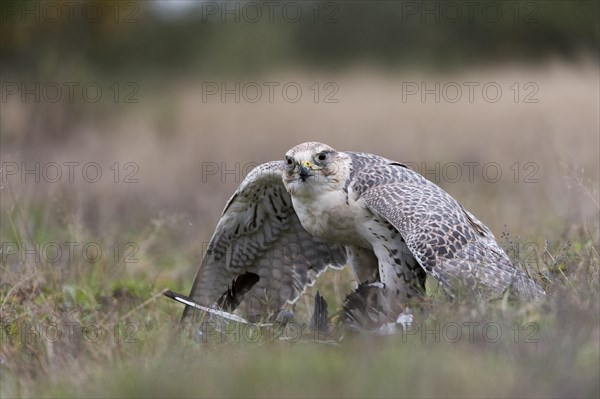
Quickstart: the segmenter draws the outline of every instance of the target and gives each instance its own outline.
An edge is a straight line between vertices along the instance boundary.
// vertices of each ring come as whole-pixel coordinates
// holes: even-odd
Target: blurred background
[[[524,236],[542,231],[555,235],[595,214],[594,202],[569,186],[568,176],[598,182],[598,4],[594,1],[510,2],[484,1],[465,4],[428,1],[274,2],[155,1],[135,2],[2,2],[2,81],[1,160],[14,163],[3,169],[3,185],[10,184],[19,200],[33,200],[46,207],[59,193],[74,203],[78,224],[97,233],[139,229],[160,215],[180,215],[188,222],[176,228],[187,238],[207,240],[224,202],[254,164],[280,158],[292,145],[309,140],[323,141],[338,149],[373,152],[410,164],[444,187],[499,232],[506,226]],[[97,182],[89,183],[83,174],[101,172]],[[67,162],[75,162],[71,181]]]
[[[600,144],[599,3],[595,1],[491,1],[462,2],[420,1],[1,1],[0,120],[2,274],[0,290],[7,305],[2,317],[21,317],[32,304],[52,298],[59,303],[106,311],[107,302],[128,299],[130,307],[114,311],[120,315],[166,286],[186,292],[225,203],[248,172],[259,163],[282,158],[288,148],[305,141],[322,141],[337,149],[371,152],[404,162],[444,188],[491,228],[499,240],[505,231],[521,242],[515,249],[532,264],[541,264],[545,248],[562,248],[567,242],[598,243]],[[89,243],[104,254],[100,262],[90,262],[90,256],[79,250]],[[66,256],[67,242],[79,242],[74,258]],[[163,312],[175,320],[180,309],[174,305]],[[327,294],[339,301],[345,292]],[[501,244],[515,251],[510,239]]]

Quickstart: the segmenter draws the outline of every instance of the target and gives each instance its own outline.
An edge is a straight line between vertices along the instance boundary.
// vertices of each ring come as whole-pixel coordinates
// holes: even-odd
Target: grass
[[[510,103],[445,105],[395,102],[399,79],[374,75],[338,76],[340,103],[329,108],[321,104],[202,104],[191,88],[177,88],[166,96],[175,103],[163,117],[174,125],[155,124],[149,110],[162,108],[161,96],[145,98],[145,107],[125,112],[113,122],[115,133],[99,136],[104,127],[91,124],[87,135],[59,138],[57,143],[30,147],[20,137],[5,133],[14,121],[3,117],[3,162],[98,161],[108,177],[93,185],[79,179],[74,183],[23,183],[11,176],[3,183],[0,232],[2,236],[0,391],[1,397],[590,397],[600,396],[600,282],[598,182],[598,99],[588,82],[598,80],[596,67],[555,65],[544,70],[511,69],[480,72],[479,80],[501,82],[536,80],[540,87],[540,103],[530,106]],[[368,150],[399,160],[425,162],[493,161],[501,165],[505,177],[494,183],[477,176],[474,181],[438,182],[492,229],[513,260],[546,287],[549,297],[539,303],[515,303],[468,298],[450,302],[433,294],[424,299],[413,330],[392,336],[346,335],[338,345],[315,342],[307,333],[302,340],[276,340],[265,334],[254,342],[240,330],[232,330],[223,338],[214,335],[209,343],[192,341],[175,329],[182,307],[159,295],[165,287],[185,294],[224,203],[241,179],[246,165],[270,160],[296,143],[316,138],[342,149]],[[326,297],[330,310],[337,309],[353,283],[349,271],[327,271],[297,304],[297,314],[306,321],[317,289]],[[139,184],[115,183],[108,167],[114,163],[137,162]],[[528,184],[510,174],[515,161],[523,174],[527,161],[539,165],[538,183]],[[201,172],[208,161],[236,170],[235,175],[208,175]],[[28,104],[6,104],[27,113]],[[368,141],[358,133],[373,132]]]

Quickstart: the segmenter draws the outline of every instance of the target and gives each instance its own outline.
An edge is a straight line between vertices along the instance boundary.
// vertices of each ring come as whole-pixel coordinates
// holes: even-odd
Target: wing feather
[[[237,276],[246,272],[256,273],[260,279],[245,297],[241,308],[246,312],[254,314],[277,310],[286,303],[294,303],[308,286],[313,285],[317,276],[328,267],[343,267],[346,262],[346,252],[343,246],[323,241],[312,236],[302,227],[292,205],[291,199],[283,184],[282,172],[286,164],[282,161],[274,161],[260,165],[249,174],[228,202],[212,237],[196,276],[189,296],[203,306],[211,306],[227,288],[228,284]],[[186,307],[182,319],[188,317],[192,308]]]
[[[543,290],[521,271],[515,268],[508,257],[496,241],[491,231],[453,198],[438,186],[401,164],[368,154],[352,153],[353,169],[357,164],[359,169],[354,171],[352,189],[357,198],[361,198],[369,209],[375,214],[391,223],[401,234],[414,257],[426,272],[434,276],[450,294],[455,294],[458,285],[495,295],[502,295],[508,287],[520,297],[529,298],[543,295]],[[373,157],[379,158],[373,161]]]

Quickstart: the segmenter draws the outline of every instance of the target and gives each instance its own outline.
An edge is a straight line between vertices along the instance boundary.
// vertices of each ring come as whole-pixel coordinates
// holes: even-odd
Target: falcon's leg
[[[406,329],[412,322],[412,312],[411,307],[415,304],[409,299],[422,296],[425,291],[425,272],[416,261],[402,240],[396,235],[395,239],[389,241],[383,240],[376,241],[373,250],[351,246],[347,246],[348,262],[355,274],[359,287],[348,295],[344,303],[343,311],[344,323],[357,330],[380,330],[399,324]]]
[[[419,297],[425,295],[425,289],[426,273],[413,256],[403,239],[388,240],[378,240],[374,245],[374,252],[377,257],[380,279],[385,285],[387,289],[394,290],[396,295],[408,299]]]
[[[373,250],[351,245],[346,245],[347,263],[351,268],[355,275],[356,280],[358,285],[364,282],[373,282],[380,281],[379,276],[378,260]]]

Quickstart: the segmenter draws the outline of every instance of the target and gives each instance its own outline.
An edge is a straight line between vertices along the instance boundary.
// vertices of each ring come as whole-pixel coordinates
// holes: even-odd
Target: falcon
[[[236,276],[250,272],[259,276],[259,280],[246,295],[241,306],[247,314],[258,316],[275,312],[287,304],[293,304],[326,268],[350,267],[358,284],[369,282],[380,283],[387,295],[404,302],[424,295],[426,275],[431,275],[451,298],[462,292],[500,298],[507,293],[516,298],[531,299],[545,295],[544,291],[523,272],[515,268],[488,228],[443,189],[401,163],[368,153],[337,151],[328,145],[316,142],[306,142],[290,149],[283,160],[263,163],[251,171],[227,203],[195,278],[189,298],[206,307],[214,304]],[[182,321],[190,316],[193,308],[188,306],[184,311]]]

